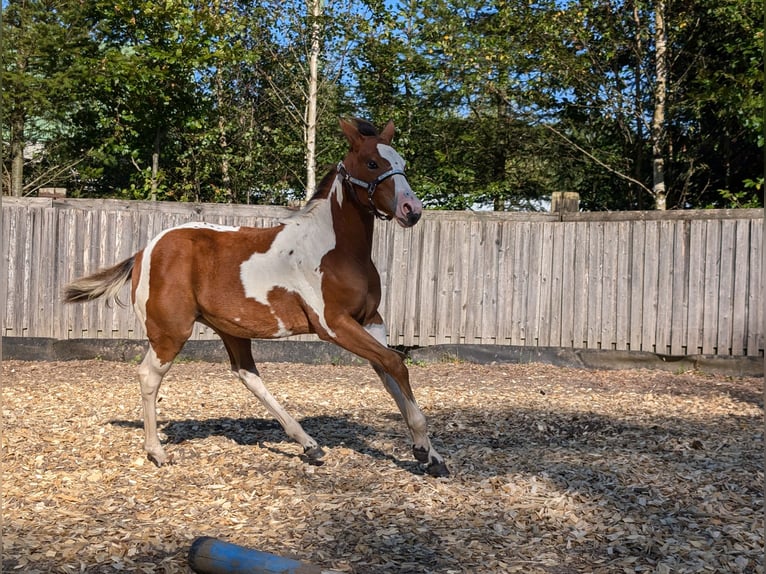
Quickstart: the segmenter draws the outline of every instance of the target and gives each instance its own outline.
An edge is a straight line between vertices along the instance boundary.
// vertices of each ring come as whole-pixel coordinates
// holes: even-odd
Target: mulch
[[[343,573],[433,573],[516,572],[556,574],[634,572],[763,572],[764,528],[763,379],[641,370],[589,371],[540,365],[413,364],[410,369],[416,396],[429,421],[432,439],[453,473],[450,478],[431,478],[411,456],[407,429],[370,367],[270,363],[259,367],[269,389],[328,453],[320,467],[303,462],[300,449],[222,363],[185,362],[173,366],[160,392],[159,421],[175,463],[158,469],[144,457],[141,411],[135,364],[100,361],[42,362],[2,362],[3,455],[3,572],[47,573],[188,572],[187,552],[196,536],[211,536],[252,548],[302,560]]]

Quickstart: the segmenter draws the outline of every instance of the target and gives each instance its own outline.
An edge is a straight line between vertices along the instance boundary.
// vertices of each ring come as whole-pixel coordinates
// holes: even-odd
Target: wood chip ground
[[[643,371],[585,371],[541,365],[479,365],[460,363],[413,365],[410,370],[417,398],[429,419],[432,439],[454,473],[447,480],[428,477],[411,457],[408,434],[396,408],[369,367],[262,364],[260,373],[275,396],[327,450],[323,466],[309,466],[300,457],[301,451],[222,363],[183,363],[173,366],[162,387],[158,418],[175,464],[157,469],[142,453],[143,428],[135,365],[102,361],[36,363],[8,361],[2,363],[3,454],[3,572],[48,573],[186,573],[188,547],[196,537],[206,535],[348,573],[620,573],[763,572],[764,528],[763,379],[734,379],[702,374]]]

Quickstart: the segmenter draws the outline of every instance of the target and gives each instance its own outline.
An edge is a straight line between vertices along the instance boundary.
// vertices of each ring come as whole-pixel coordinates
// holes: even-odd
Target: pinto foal
[[[142,250],[115,266],[76,280],[65,287],[65,302],[82,302],[104,297],[115,298],[123,285],[130,281],[133,307],[145,328],[150,347],[138,370],[143,405],[146,453],[158,466],[170,461],[157,434],[156,401],[161,381],[192,332],[195,321],[208,326],[221,337],[229,356],[232,370],[280,423],[288,435],[303,446],[306,457],[317,460],[325,455],[315,440],[292,418],[264,386],[251,354],[251,338],[274,338],[313,333],[369,361],[398,406],[412,435],[414,456],[432,476],[448,476],[449,470],[429,440],[426,419],[415,401],[402,355],[387,347],[386,328],[378,309],[381,296],[380,277],[371,259],[374,218],[394,219],[403,227],[415,226],[422,213],[422,205],[406,181],[403,158],[390,146],[395,130],[390,121],[381,133],[364,120],[341,120],[341,127],[351,147],[347,155],[320,183],[317,192],[302,210],[271,228],[232,227],[193,222],[163,231]]]

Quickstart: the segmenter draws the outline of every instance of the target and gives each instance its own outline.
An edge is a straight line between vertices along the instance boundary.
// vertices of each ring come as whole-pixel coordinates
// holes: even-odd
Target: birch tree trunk
[[[666,141],[665,116],[667,89],[667,35],[665,21],[666,0],[656,0],[655,9],[655,70],[656,76],[654,90],[654,108],[651,129],[652,142],[653,192],[656,210],[666,210],[667,193],[665,183],[665,174],[664,155],[666,148]]]
[[[10,145],[11,165],[11,185],[10,196],[20,197],[23,195],[24,149],[25,144],[24,139],[24,131],[25,123],[24,118],[21,112],[15,111],[11,120],[11,141]]]
[[[321,0],[308,0],[308,9],[311,16],[308,92],[305,115],[306,173],[306,201],[312,196],[316,189],[316,142],[317,120],[318,76],[318,68],[320,49],[320,24],[319,20],[322,11]]]
[[[215,81],[216,97],[218,105],[218,121],[219,143],[221,150],[221,164],[222,186],[227,202],[233,202],[233,191],[231,186],[230,165],[228,153],[228,140],[226,132],[226,121],[223,114],[225,108],[223,82],[221,76],[221,70],[219,67],[215,74]]]
[[[150,201],[157,201],[159,165],[161,134],[160,128],[158,128],[155,135],[152,157],[151,180],[150,186],[151,184]]]

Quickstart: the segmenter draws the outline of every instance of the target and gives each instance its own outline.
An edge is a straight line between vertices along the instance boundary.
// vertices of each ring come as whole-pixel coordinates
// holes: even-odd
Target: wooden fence
[[[419,224],[407,231],[394,224],[377,223],[373,256],[383,281],[382,310],[388,326],[390,344],[410,346],[461,343],[649,351],[669,355],[713,354],[763,356],[762,210],[717,210],[713,211],[585,213],[571,214],[427,212]],[[6,264],[4,337],[96,338],[142,339],[144,335],[131,310],[99,303],[64,306],[59,299],[62,286],[72,278],[112,264],[132,254],[163,229],[192,220],[231,225],[270,225],[289,211],[282,207],[134,202],[108,200],[2,199],[2,256]],[[193,338],[215,338],[214,334],[199,324]]]

